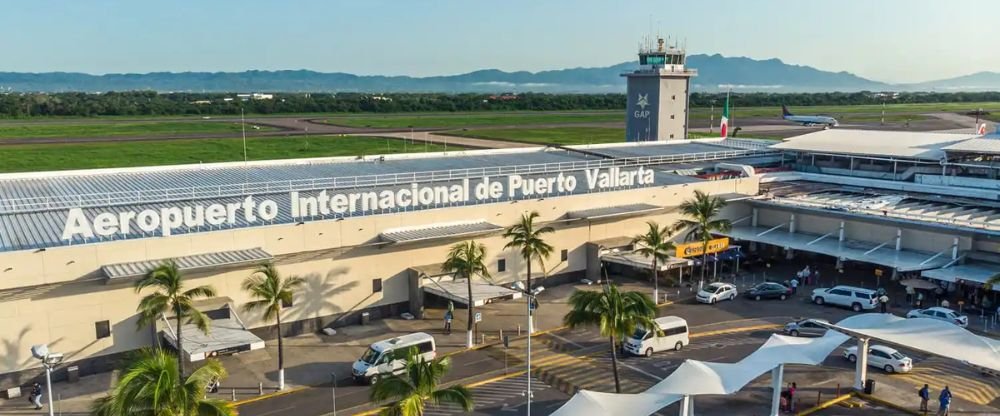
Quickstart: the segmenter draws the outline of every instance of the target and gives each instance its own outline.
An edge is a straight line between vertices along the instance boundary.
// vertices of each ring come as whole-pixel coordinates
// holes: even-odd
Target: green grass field
[[[966,112],[981,108],[987,111],[1000,112],[1000,102],[978,102],[974,103],[938,103],[916,104],[889,104],[885,105],[886,118],[888,122],[891,114],[893,118],[903,113],[911,114],[911,120],[927,118],[918,113],[943,112]],[[847,106],[791,106],[790,109],[794,114],[813,115],[822,114],[836,117],[851,118],[851,114],[864,114],[864,117],[856,116],[855,120],[861,120],[878,121],[883,109],[882,105],[849,105]],[[736,101],[732,110],[734,118],[747,117],[771,117],[778,118],[781,114],[781,106],[757,107],[740,107]],[[698,119],[709,119],[711,108],[698,107],[691,110],[691,117]],[[721,112],[721,107],[716,105],[714,118],[718,119]],[[903,121],[906,117],[904,116],[895,120]]]
[[[564,123],[590,123],[623,122],[624,116],[621,111],[596,111],[569,114],[548,112],[528,113],[523,112],[513,113],[490,113],[486,112],[470,113],[444,114],[438,113],[418,115],[406,114],[329,117],[326,122],[331,124],[354,127],[387,128],[429,127],[448,128],[459,128],[470,126],[530,125]]]
[[[195,134],[240,134],[241,128],[240,123],[224,122],[196,121],[153,121],[149,122],[135,121],[125,122],[109,120],[107,121],[71,123],[61,122],[34,122],[30,123],[20,122],[6,122],[0,123],[0,140],[10,138],[49,138],[72,137],[111,137],[134,136],[172,135]],[[263,131],[274,131],[272,127],[260,126],[256,130],[248,123],[247,128],[248,135]]]
[[[467,137],[504,140],[538,144],[574,145],[620,142],[624,142],[624,128],[586,127],[559,127],[553,128],[498,129],[478,129],[463,131],[452,131],[447,133]]]
[[[0,146],[0,172],[18,172],[163,165],[237,161],[243,160],[242,139],[213,139],[87,143],[83,144],[23,145]],[[371,137],[339,136],[313,136],[308,138],[248,138],[247,143],[248,158],[252,160],[284,159],[333,156],[348,156],[433,151],[444,151],[443,146],[406,143],[402,140]],[[462,150],[460,146],[448,146],[448,150]]]

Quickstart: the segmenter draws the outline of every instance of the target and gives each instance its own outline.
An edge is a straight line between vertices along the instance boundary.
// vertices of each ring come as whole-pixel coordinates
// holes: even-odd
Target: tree
[[[675,249],[674,245],[668,240],[672,234],[671,230],[666,227],[661,227],[654,221],[647,222],[648,229],[646,233],[635,237],[632,242],[642,244],[635,251],[644,256],[652,259],[652,280],[654,284],[653,298],[655,303],[659,303],[658,288],[658,262],[668,260],[670,256],[670,252]]]
[[[709,195],[699,190],[695,190],[693,199],[685,200],[680,206],[680,212],[685,218],[678,220],[673,226],[674,230],[688,229],[685,241],[702,241],[702,265],[700,286],[704,284],[705,274],[707,263],[707,252],[708,244],[712,240],[714,232],[728,232],[732,227],[731,221],[724,219],[716,219],[722,208],[726,206],[726,202],[720,198]]]
[[[242,287],[254,300],[243,305],[243,310],[247,312],[263,310],[265,321],[275,320],[277,325],[279,390],[284,389],[283,341],[281,323],[281,311],[284,305],[292,302],[293,290],[305,283],[302,278],[294,276],[283,279],[273,264],[269,262],[259,267],[250,277],[243,282]]]
[[[456,279],[466,278],[468,290],[467,348],[471,348],[473,344],[474,306],[474,301],[472,295],[472,277],[476,274],[487,280],[491,277],[485,262],[486,250],[483,244],[472,241],[467,241],[452,246],[442,267],[443,271],[453,273]]]
[[[997,273],[987,279],[984,283],[984,289],[987,291],[991,291],[994,286],[999,285],[1000,285],[1000,273]]]
[[[206,398],[206,387],[211,383],[227,376],[226,371],[217,359],[208,359],[203,366],[197,369],[185,379],[181,375],[177,363],[170,354],[161,349],[140,349],[121,367],[119,379],[108,396],[97,399],[92,408],[92,414],[96,416],[234,416],[238,413],[232,405],[223,400]]]
[[[405,373],[378,378],[372,387],[370,395],[371,400],[375,402],[382,402],[388,400],[395,400],[392,405],[382,410],[379,414],[390,416],[420,416],[424,414],[425,407],[428,403],[436,405],[446,403],[455,404],[463,408],[466,412],[470,412],[474,406],[472,394],[467,388],[461,385],[456,385],[442,389],[437,389],[440,381],[450,368],[450,359],[446,357],[428,361],[411,350],[405,365]]]
[[[544,271],[544,260],[549,257],[554,248],[542,239],[542,235],[554,232],[553,228],[548,225],[537,229],[533,221],[541,215],[537,211],[521,215],[520,222],[509,227],[505,230],[503,237],[509,240],[503,249],[518,249],[526,264],[526,290],[529,294],[528,298],[529,306],[528,329],[529,334],[534,332],[533,320],[530,314],[530,305],[532,298],[531,268],[533,261],[537,261]]]
[[[206,335],[209,331],[209,318],[193,306],[194,300],[198,298],[208,298],[216,296],[216,290],[210,286],[201,286],[185,291],[183,289],[183,278],[175,261],[169,260],[156,267],[135,283],[135,292],[140,293],[143,289],[150,288],[158,290],[143,297],[140,301],[138,306],[139,318],[137,323],[139,328],[154,324],[158,317],[169,312],[174,314],[176,322],[175,334],[176,340],[178,369],[181,379],[184,374],[184,366],[182,338],[182,324],[187,323],[193,324]]]
[[[656,310],[654,303],[647,295],[637,292],[620,292],[615,284],[607,283],[600,292],[583,290],[574,292],[569,299],[571,310],[563,317],[564,324],[571,328],[586,326],[597,326],[600,330],[601,335],[608,337],[612,354],[612,360],[616,393],[621,393],[618,369],[617,342],[631,335],[636,328],[640,326],[652,331],[657,331],[658,327],[655,322]]]

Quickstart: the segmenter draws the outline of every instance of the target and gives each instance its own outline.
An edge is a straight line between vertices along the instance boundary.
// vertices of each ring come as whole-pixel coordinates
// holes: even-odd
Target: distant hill
[[[535,72],[509,72],[493,69],[487,69],[456,75],[424,77],[367,75],[363,76],[345,73],[324,73],[306,70],[223,72],[161,72],[141,74],[118,74],[96,75],[63,72],[43,73],[0,72],[0,90],[21,92],[60,92],[71,91],[94,92],[134,90],[153,90],[163,92],[223,92],[246,91],[285,92],[522,92],[577,92],[586,93],[623,92],[625,83],[620,74],[637,68],[637,62],[627,62],[606,67],[565,69]],[[759,60],[742,57],[727,57],[716,55],[689,55],[688,66],[699,70],[692,87],[697,91],[718,91],[731,87],[737,91],[806,92],[878,90],[927,90],[1000,89],[1000,73],[985,72],[951,79],[918,84],[895,85],[869,80],[847,72],[829,72],[806,66],[787,64],[778,59]]]

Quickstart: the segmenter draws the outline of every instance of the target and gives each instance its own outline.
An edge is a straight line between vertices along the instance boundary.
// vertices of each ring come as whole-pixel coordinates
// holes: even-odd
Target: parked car
[[[873,345],[869,347],[868,360],[868,366],[880,368],[889,373],[899,372],[904,373],[912,370],[912,359],[902,354],[896,350],[887,346],[881,345]],[[857,345],[844,350],[844,357],[853,363],[857,361],[858,357],[858,350]]]
[[[848,286],[841,285],[831,288],[822,288],[814,289],[811,295],[811,299],[815,304],[820,305],[829,304],[851,308],[854,312],[859,312],[876,308],[878,304],[878,297],[875,290]]]
[[[755,300],[770,299],[776,299],[785,300],[791,295],[792,289],[782,284],[774,282],[764,282],[755,286],[744,293],[744,297]]]
[[[697,302],[712,304],[722,300],[732,300],[736,298],[738,294],[735,286],[725,283],[716,282],[710,284],[698,291],[696,298]]]
[[[794,336],[822,336],[826,334],[828,327],[820,324],[821,323],[829,324],[829,321],[818,319],[805,319],[795,322],[791,322],[785,325],[784,332],[789,335]]]
[[[625,351],[634,355],[644,355],[649,358],[654,352],[669,350],[679,351],[689,343],[688,328],[687,322],[682,318],[674,316],[668,316],[654,319],[660,331],[653,332],[641,327],[636,328],[634,334],[625,341]]]
[[[939,320],[951,323],[959,326],[963,328],[967,327],[968,323],[968,316],[960,315],[955,311],[951,309],[942,307],[930,307],[932,308],[921,309],[917,309],[909,311],[906,316],[908,318],[926,318]]]

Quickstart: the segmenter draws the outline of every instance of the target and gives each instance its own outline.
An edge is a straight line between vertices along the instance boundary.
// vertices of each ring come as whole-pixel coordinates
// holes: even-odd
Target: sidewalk
[[[425,309],[424,319],[409,320],[394,318],[376,321],[366,326],[357,325],[338,328],[336,335],[306,334],[284,339],[286,392],[331,383],[331,374],[337,374],[338,384],[350,384],[351,364],[361,356],[371,343],[414,332],[427,332],[435,337],[439,354],[448,355],[465,351],[467,314],[464,308],[456,307],[451,335],[443,332],[443,309]],[[268,339],[264,349],[219,358],[229,374],[222,382],[216,397],[225,400],[247,401],[260,397],[261,386],[264,394],[275,394],[277,385],[277,342]],[[527,334],[526,302],[522,299],[492,303],[475,309],[483,315],[483,321],[478,324],[476,343],[494,344],[501,341],[500,333],[517,336],[519,328],[522,336]],[[114,373],[102,373],[79,378],[77,383],[61,382],[53,384],[55,410],[65,415],[88,414],[91,403],[106,393],[114,383]],[[535,331],[550,331],[562,327],[562,318],[569,309],[568,298],[576,290],[600,290],[600,285],[584,285],[567,284],[547,288],[538,297],[541,304],[535,314]],[[0,414],[38,414],[25,398],[10,400],[0,400]],[[651,293],[651,288],[644,284],[621,279],[622,290],[634,290]],[[677,288],[662,288],[661,293],[670,293],[668,299],[676,298]]]

